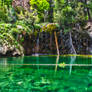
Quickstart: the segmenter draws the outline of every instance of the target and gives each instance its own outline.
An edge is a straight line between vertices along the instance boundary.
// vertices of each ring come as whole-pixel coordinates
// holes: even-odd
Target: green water
[[[45,56],[35,57],[29,56],[31,57],[26,57],[8,58],[0,58],[0,92],[92,92],[92,66],[73,66],[73,64],[92,64],[92,58],[88,57],[82,57],[76,56],[78,57],[72,56],[73,57],[67,56],[59,56],[61,57],[53,56]],[[59,63],[64,63],[70,65],[68,66],[61,67],[55,65],[59,64],[61,64]],[[33,64],[43,64],[42,66],[40,65],[30,65]],[[49,66],[45,64],[50,64],[50,66]],[[52,67],[51,64],[54,64]],[[25,65],[26,64],[28,65]]]

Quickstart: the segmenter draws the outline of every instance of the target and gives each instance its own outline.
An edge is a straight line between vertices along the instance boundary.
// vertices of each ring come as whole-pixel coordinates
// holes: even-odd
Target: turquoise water
[[[0,58],[0,92],[92,92],[92,65],[91,67],[92,62],[92,58],[90,57],[86,58],[88,57],[70,56],[59,56],[61,57],[55,56],[39,56],[41,57],[29,56],[31,57],[26,57],[8,58]],[[63,66],[60,66],[60,64],[63,64]],[[66,63],[67,65],[67,66],[65,65]],[[76,66],[74,65],[77,64]]]

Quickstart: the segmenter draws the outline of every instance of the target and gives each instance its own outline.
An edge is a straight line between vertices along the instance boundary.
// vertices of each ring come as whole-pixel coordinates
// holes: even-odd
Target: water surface
[[[0,92],[92,92],[92,65],[91,67],[92,61],[92,57],[72,56],[59,56],[61,57],[55,56],[38,56],[40,57],[30,56],[28,57],[24,56],[26,57],[8,58],[0,58]]]

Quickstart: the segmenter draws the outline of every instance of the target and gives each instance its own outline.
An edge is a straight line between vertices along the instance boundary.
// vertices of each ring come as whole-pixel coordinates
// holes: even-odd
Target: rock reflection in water
[[[12,69],[13,70],[16,66],[16,64],[20,64],[20,66],[23,66],[21,64],[23,64],[23,57],[17,57],[17,59],[15,58],[0,58],[0,71],[8,71]]]

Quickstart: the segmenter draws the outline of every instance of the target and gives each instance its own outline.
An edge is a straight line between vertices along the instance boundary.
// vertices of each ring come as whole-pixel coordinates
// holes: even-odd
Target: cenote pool
[[[0,92],[92,92],[92,57],[82,56],[38,56],[40,57],[32,56],[24,56],[26,57],[8,58],[0,58]]]

